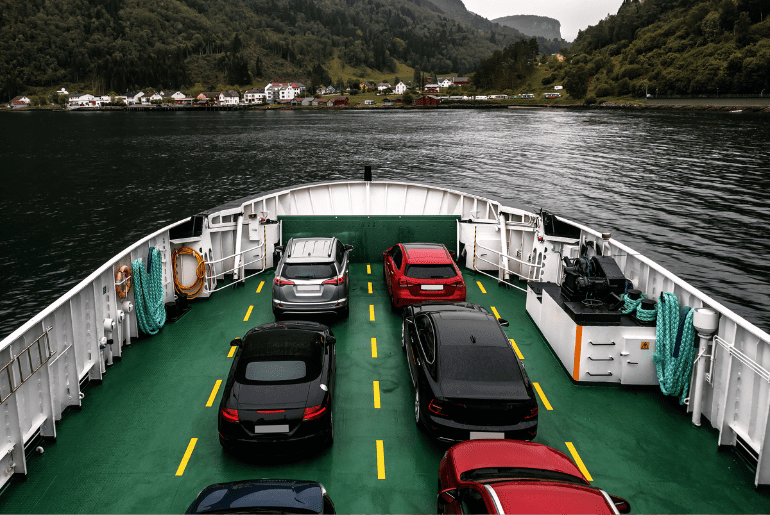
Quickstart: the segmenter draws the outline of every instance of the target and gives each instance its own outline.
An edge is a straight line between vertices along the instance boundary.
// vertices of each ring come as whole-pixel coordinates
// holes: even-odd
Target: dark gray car
[[[274,314],[277,318],[285,314],[335,313],[343,317],[349,314],[349,252],[354,248],[350,245],[344,245],[336,238],[293,238],[283,247],[276,247],[280,257],[277,265],[272,291],[272,305]]]

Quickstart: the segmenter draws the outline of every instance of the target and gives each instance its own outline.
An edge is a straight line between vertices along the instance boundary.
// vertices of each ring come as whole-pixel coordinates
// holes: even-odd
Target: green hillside
[[[770,0],[647,0],[643,2],[626,0],[617,13],[580,32],[564,62],[554,68],[554,73],[544,81],[562,81],[574,97],[594,96],[600,100],[606,97],[642,97],[646,94],[677,95],[770,94]]]
[[[524,38],[518,31],[483,20],[480,28],[457,20],[463,4],[456,0],[451,17],[427,0],[61,0],[57,2],[0,0],[0,96],[3,100],[32,91],[42,94],[67,84],[70,91],[117,92],[147,88],[181,88],[216,89],[220,87],[262,85],[273,79],[300,80],[311,86],[348,77],[390,77],[398,73],[409,81],[416,67],[426,74],[471,73],[482,57]]]

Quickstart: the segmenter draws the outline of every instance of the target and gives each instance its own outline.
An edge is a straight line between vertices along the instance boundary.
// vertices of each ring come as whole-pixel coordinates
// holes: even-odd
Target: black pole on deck
[[[372,181],[372,173],[371,166],[365,166],[364,179],[367,183]]]

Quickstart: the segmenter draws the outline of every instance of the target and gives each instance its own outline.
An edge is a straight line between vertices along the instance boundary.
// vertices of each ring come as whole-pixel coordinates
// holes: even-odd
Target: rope
[[[621,299],[625,302],[623,307],[621,311],[624,314],[628,314],[637,309],[640,306],[642,298],[643,299],[648,297],[643,293],[638,300],[634,300],[629,297],[627,293],[621,294]]]
[[[637,319],[643,321],[651,321],[656,320],[658,308],[657,303],[652,310],[648,310],[642,309],[641,301],[636,309],[636,315],[635,313]]]
[[[657,305],[656,348],[653,356],[661,389],[665,395],[679,396],[679,402],[683,405],[689,391],[690,380],[695,352],[695,333],[692,323],[692,319],[694,312],[690,307],[684,308],[680,314],[678,299],[673,293],[663,291]]]
[[[206,263],[201,255],[196,251],[189,247],[179,247],[172,252],[172,266],[173,278],[175,289],[178,293],[186,293],[189,299],[195,299],[201,292],[204,285],[204,279],[206,275]],[[193,255],[197,259],[196,274],[196,281],[191,285],[187,286],[182,284],[177,275],[177,258],[181,255]]]
[[[164,302],[164,293],[162,279],[162,268],[160,251],[154,247],[150,247],[148,255],[148,261],[149,275],[145,270],[144,264],[141,259],[133,260],[132,267],[134,271],[136,316],[139,329],[146,334],[155,335],[165,323],[166,317]]]

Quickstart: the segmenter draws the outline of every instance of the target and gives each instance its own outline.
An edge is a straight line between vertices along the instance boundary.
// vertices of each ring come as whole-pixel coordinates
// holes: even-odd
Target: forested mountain
[[[560,26],[560,22],[555,19],[547,17],[531,15],[515,15],[494,19],[492,21],[501,25],[513,28],[524,34],[531,36],[542,37],[548,39],[561,39]]]
[[[327,67],[331,62],[346,68],[394,71],[398,62],[430,72],[466,74],[474,69],[482,57],[525,37],[517,31],[478,17],[478,25],[456,21],[465,7],[459,0],[297,0],[60,0],[56,2],[49,0],[0,0],[0,77],[3,99],[12,97],[30,87],[57,87],[64,82],[94,85],[94,89],[118,92],[136,88],[178,88],[196,83],[242,85],[278,78],[321,82],[329,78]],[[439,6],[451,3],[454,10],[448,14]],[[545,39],[540,46],[549,49]]]
[[[596,97],[652,94],[717,95],[728,93],[770,94],[770,0],[631,0],[625,0],[618,13],[580,32],[562,69],[557,69],[553,79],[572,78],[568,83],[586,88],[583,94],[595,92]]]

